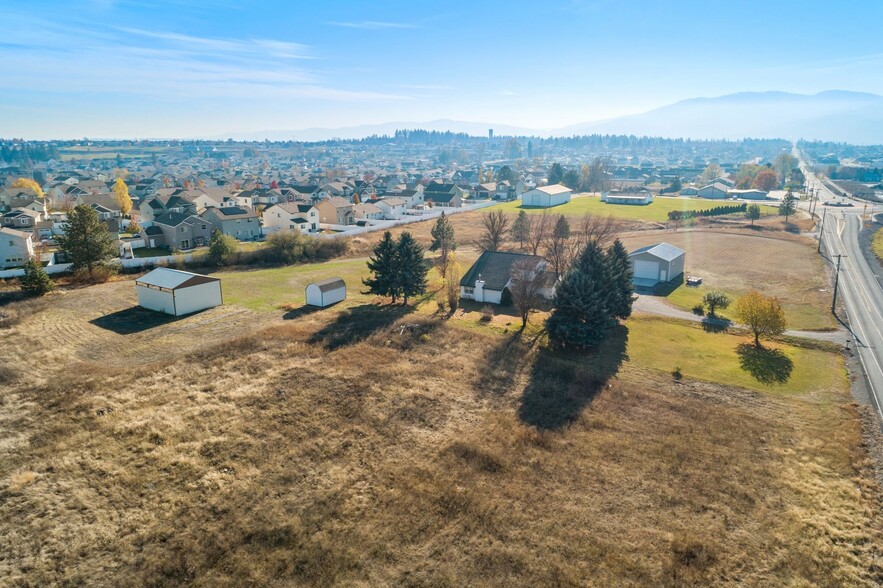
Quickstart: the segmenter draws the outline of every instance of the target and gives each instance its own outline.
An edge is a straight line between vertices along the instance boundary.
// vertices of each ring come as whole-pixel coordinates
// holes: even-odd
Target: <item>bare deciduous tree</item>
[[[484,231],[477,243],[478,247],[484,251],[488,251],[495,252],[500,250],[505,240],[509,226],[510,219],[502,210],[498,209],[482,215],[482,222],[484,227]]]
[[[533,219],[531,223],[531,231],[527,243],[533,255],[538,255],[541,247],[546,240],[548,233],[552,227],[551,217],[544,211],[542,215]]]
[[[616,235],[618,227],[618,222],[611,216],[597,216],[588,214],[583,217],[574,237],[579,241],[580,249],[590,242],[594,242],[603,248],[607,247],[613,240]]]
[[[544,263],[536,259],[527,258],[517,260],[511,267],[511,280],[509,286],[512,297],[512,301],[522,320],[522,330],[526,327],[530,312],[539,307],[543,300],[542,292],[545,278]]]

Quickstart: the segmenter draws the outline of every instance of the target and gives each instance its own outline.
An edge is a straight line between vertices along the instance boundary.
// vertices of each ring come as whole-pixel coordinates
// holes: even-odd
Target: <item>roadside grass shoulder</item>
[[[810,346],[803,347],[778,341],[763,341],[764,350],[754,350],[750,335],[739,333],[706,332],[701,325],[676,320],[644,316],[638,316],[628,320],[629,336],[628,354],[631,361],[640,366],[668,373],[678,367],[686,377],[728,385],[733,385],[764,392],[802,394],[830,391],[844,392],[848,390],[845,363],[839,354]]]
[[[876,232],[873,239],[872,246],[874,252],[878,259],[883,263],[883,228],[879,228]]]

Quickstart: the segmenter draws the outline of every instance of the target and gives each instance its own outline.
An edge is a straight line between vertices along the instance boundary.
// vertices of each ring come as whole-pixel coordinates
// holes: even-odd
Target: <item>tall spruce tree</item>
[[[402,295],[404,304],[408,303],[409,297],[424,293],[426,290],[428,266],[424,257],[423,248],[414,239],[410,232],[403,232],[396,245],[397,268],[398,270],[396,278],[399,291]]]
[[[590,242],[585,247],[556,290],[553,310],[546,322],[546,327],[551,343],[557,347],[587,347],[599,344],[604,338],[609,328],[616,323],[611,308],[611,300],[607,267],[604,253],[596,243]]]
[[[383,296],[390,296],[393,304],[401,293],[398,276],[398,270],[399,264],[397,246],[393,240],[390,232],[386,230],[381,241],[373,248],[373,255],[367,262],[368,269],[373,273],[372,277],[363,280],[363,284],[368,287],[368,293]]]
[[[633,273],[628,252],[618,238],[608,249],[606,255],[607,272],[609,277],[609,285],[611,289],[611,302],[610,309],[614,317],[621,319],[625,319],[631,316],[634,290],[632,281]]]
[[[97,211],[90,206],[83,204],[75,207],[68,215],[68,219],[63,235],[58,236],[57,241],[60,249],[68,255],[72,263],[74,270],[86,268],[91,276],[96,266],[100,266],[118,255],[116,237],[110,233],[106,225],[100,221]]]

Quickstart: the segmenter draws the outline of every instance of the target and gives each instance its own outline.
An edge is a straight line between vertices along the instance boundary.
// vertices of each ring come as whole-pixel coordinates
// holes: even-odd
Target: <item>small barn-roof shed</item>
[[[643,247],[636,250],[629,254],[633,272],[633,283],[640,287],[653,287],[659,283],[673,281],[684,274],[685,251],[673,245],[664,242]]]
[[[180,316],[221,305],[223,303],[220,279],[184,271],[165,268],[156,268],[135,281],[139,306],[175,316]]]
[[[325,280],[309,284],[305,291],[306,303],[311,306],[324,307],[343,301],[346,297],[346,286],[344,281],[340,278],[330,278]]]

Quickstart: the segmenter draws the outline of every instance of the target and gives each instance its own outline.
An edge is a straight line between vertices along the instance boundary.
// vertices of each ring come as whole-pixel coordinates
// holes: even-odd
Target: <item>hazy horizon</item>
[[[766,7],[762,13],[691,1],[672,6],[660,2],[626,5],[605,0],[543,4],[467,3],[336,3],[302,6],[274,2],[258,9],[229,2],[195,1],[101,0],[79,3],[10,1],[0,11],[8,27],[0,51],[4,64],[0,136],[35,139],[96,137],[131,138],[210,138],[232,133],[347,127],[403,121],[458,120],[543,130],[640,113],[687,99],[769,90],[808,94],[834,89],[883,94],[883,56],[871,34],[849,35],[850,42],[817,42],[824,31],[854,31],[855,11],[861,10],[862,22],[873,22],[883,15],[883,6],[848,1],[823,17],[792,0]]]

